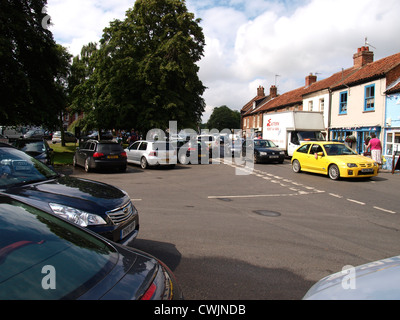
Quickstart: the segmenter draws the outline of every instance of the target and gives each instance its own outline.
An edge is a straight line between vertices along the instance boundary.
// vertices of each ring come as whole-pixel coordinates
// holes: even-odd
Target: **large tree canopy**
[[[240,112],[232,110],[226,106],[219,107],[215,107],[207,123],[207,127],[210,129],[216,129],[220,131],[224,129],[240,129]]]
[[[55,43],[51,32],[47,29],[45,7],[48,0],[0,0],[0,95],[1,99],[0,106],[0,125],[20,125],[24,124],[53,126],[58,123],[58,117],[61,111],[66,107],[65,80],[67,76],[70,56],[65,49]]]
[[[127,11],[125,21],[115,20],[105,29],[98,49],[92,50],[86,68],[86,72],[82,72],[84,63],[75,57],[73,69],[81,72],[80,80],[73,84],[73,110],[85,112],[85,125],[89,126],[89,121],[98,122],[96,127],[109,128],[134,128],[144,131],[154,128],[167,129],[171,119],[177,121],[179,127],[195,127],[200,120],[204,109],[204,101],[201,97],[205,89],[197,74],[199,69],[196,63],[202,58],[204,45],[204,36],[198,20],[194,19],[194,15],[188,12],[184,0],[137,0],[133,8]]]

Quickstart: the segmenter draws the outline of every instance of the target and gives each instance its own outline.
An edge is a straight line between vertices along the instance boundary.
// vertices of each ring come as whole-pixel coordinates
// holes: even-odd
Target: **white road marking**
[[[396,214],[396,212],[389,210],[374,206],[373,208],[381,211],[393,214]]]
[[[361,205],[366,205],[366,203],[362,202],[352,199],[347,199],[348,201]]]

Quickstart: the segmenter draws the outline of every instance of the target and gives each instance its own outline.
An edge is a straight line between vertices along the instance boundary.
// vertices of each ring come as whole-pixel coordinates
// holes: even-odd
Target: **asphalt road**
[[[177,165],[174,169],[160,168],[143,170],[135,166],[128,166],[127,173],[85,173],[82,168],[68,168],[66,173],[115,185],[128,192],[140,215],[140,233],[133,246],[150,253],[164,261],[173,271],[181,285],[186,299],[240,300],[251,299],[259,300],[292,299],[301,299],[310,287],[321,278],[335,272],[340,272],[345,265],[354,266],[400,254],[399,245],[400,214],[399,187],[399,174],[383,173],[373,179],[333,181],[326,177],[306,173],[294,174],[287,159],[284,164],[258,164],[243,171],[242,166],[230,163],[203,165]]]

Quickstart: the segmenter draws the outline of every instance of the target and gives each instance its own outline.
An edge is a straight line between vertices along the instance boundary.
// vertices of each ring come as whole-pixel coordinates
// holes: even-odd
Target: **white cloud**
[[[275,75],[281,75],[277,79],[278,91],[283,93],[303,85],[305,76],[311,72],[318,72],[319,80],[354,64],[352,58],[358,47],[363,46],[365,36],[373,46],[376,60],[400,51],[399,43],[396,39],[396,33],[400,28],[400,20],[397,15],[400,10],[400,1],[395,0],[208,0],[186,0],[187,8],[200,19],[206,39],[205,56],[199,63],[200,69],[199,75],[207,89],[204,95],[207,107],[202,120],[206,121],[214,108],[224,105],[237,110],[254,97],[258,86],[263,85],[268,93],[270,85],[275,84]],[[48,12],[51,16],[54,26],[50,29],[58,42],[69,47],[72,54],[78,54],[82,46],[91,41],[96,42],[101,38],[102,30],[114,19],[124,19],[125,11],[134,6],[134,0],[48,0]]]

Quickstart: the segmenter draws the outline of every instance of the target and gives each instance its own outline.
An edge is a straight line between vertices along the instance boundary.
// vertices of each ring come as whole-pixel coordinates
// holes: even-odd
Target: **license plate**
[[[372,169],[362,169],[361,172],[366,173],[372,173],[375,171]]]
[[[272,155],[272,156],[269,157],[271,158],[275,158],[273,159],[278,158],[280,157],[276,155]]]
[[[128,235],[135,229],[136,222],[135,221],[123,229],[121,231],[121,239],[125,238]]]
[[[107,159],[117,159],[118,157],[118,155],[111,155],[107,156]]]

